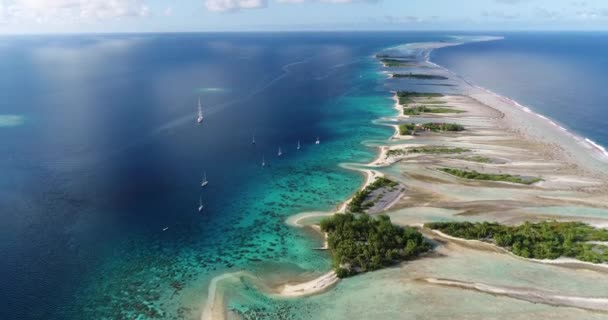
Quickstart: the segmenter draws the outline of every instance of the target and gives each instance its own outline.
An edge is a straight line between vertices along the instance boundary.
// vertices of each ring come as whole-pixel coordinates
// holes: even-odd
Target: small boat
[[[297,150],[300,150],[301,149],[301,145],[299,140],[298,139]]]
[[[199,203],[198,212],[202,212],[202,211],[204,208],[204,206],[202,202],[202,197],[203,196],[199,197]]]
[[[198,104],[198,112],[197,123],[199,123],[199,124],[203,122],[204,118],[202,110],[202,107],[200,98],[199,97]]]
[[[255,135],[254,133],[252,140],[252,145],[255,145],[256,144]]]
[[[280,157],[281,157],[283,153],[282,152],[281,148],[279,147],[277,155]]]
[[[206,176],[206,172],[205,171],[203,179],[201,183],[201,186],[204,187],[208,185],[209,181],[208,181]]]
[[[263,168],[264,167],[266,166],[265,158],[263,155],[263,159],[261,164]]]
[[[320,143],[320,139],[318,136],[315,142],[315,144],[319,145]]]
[[[168,227],[164,227],[162,230],[163,232],[168,230],[170,228]]]

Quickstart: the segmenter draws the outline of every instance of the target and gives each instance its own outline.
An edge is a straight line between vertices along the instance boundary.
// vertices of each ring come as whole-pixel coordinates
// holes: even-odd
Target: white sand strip
[[[608,312],[608,298],[598,297],[586,297],[559,295],[531,288],[497,286],[481,283],[477,283],[446,279],[427,278],[422,280],[428,283],[477,291],[501,296],[505,296],[535,303],[539,303],[557,306],[571,307],[594,311]]]

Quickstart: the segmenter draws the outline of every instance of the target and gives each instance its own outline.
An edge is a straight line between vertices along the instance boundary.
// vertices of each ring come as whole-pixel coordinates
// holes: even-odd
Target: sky
[[[126,32],[190,32],[223,31],[297,31],[320,30],[482,30],[608,30],[608,0],[368,0],[0,0],[0,33],[7,34],[38,33],[103,33]]]

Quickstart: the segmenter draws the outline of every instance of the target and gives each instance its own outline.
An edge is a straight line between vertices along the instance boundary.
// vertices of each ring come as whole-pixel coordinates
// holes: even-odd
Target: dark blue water
[[[0,44],[0,239],[1,319],[111,319],[195,317],[198,310],[188,308],[201,302],[209,278],[230,270],[253,270],[273,264],[300,270],[328,270],[328,256],[309,250],[320,241],[304,231],[286,227],[285,217],[304,210],[329,210],[357,189],[363,178],[338,166],[342,162],[370,161],[375,151],[360,144],[363,139],[385,139],[392,130],[371,124],[372,120],[392,113],[390,95],[383,86],[373,53],[391,45],[442,38],[434,34],[380,33],[272,33],[264,34],[186,34],[80,36],[5,37]],[[206,118],[203,125],[195,124],[197,97],[203,100]],[[205,170],[211,184],[203,191],[198,184]],[[203,214],[196,212],[200,195],[206,205]],[[275,154],[280,146],[286,154],[279,159]],[[318,147],[312,143],[317,135],[323,141]],[[269,164],[265,169],[259,165],[263,156]],[[295,149],[298,139],[304,146],[300,152]],[[258,144],[249,143],[254,133]]]
[[[608,147],[608,91],[605,87],[608,82],[608,33],[507,33],[504,40],[469,44],[437,50],[432,55],[432,60],[452,70],[475,83],[500,94],[512,98],[538,112],[558,121],[564,126],[603,145]]]

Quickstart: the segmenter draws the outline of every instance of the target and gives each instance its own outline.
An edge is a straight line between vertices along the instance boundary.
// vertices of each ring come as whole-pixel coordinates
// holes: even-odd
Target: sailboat
[[[263,154],[263,159],[261,164],[263,168],[264,167],[266,166],[265,158]]]
[[[255,135],[254,133],[252,140],[252,145],[255,145],[256,144]]]
[[[301,149],[301,145],[299,140],[298,139],[297,150],[300,150]]]
[[[204,118],[202,110],[202,107],[200,98],[199,97],[198,104],[198,114],[197,123],[199,123],[199,124],[203,122]]]
[[[201,183],[202,188],[203,187],[207,186],[209,182],[208,181],[206,176],[206,172],[205,171],[203,179]]]
[[[282,152],[281,148],[279,147],[277,155],[280,157],[281,157],[283,153]]]
[[[202,211],[204,208],[204,206],[202,202],[202,196],[200,196],[199,199],[199,203],[198,212],[202,212]]]
[[[320,143],[320,139],[318,136],[315,142],[315,144],[319,145]]]

